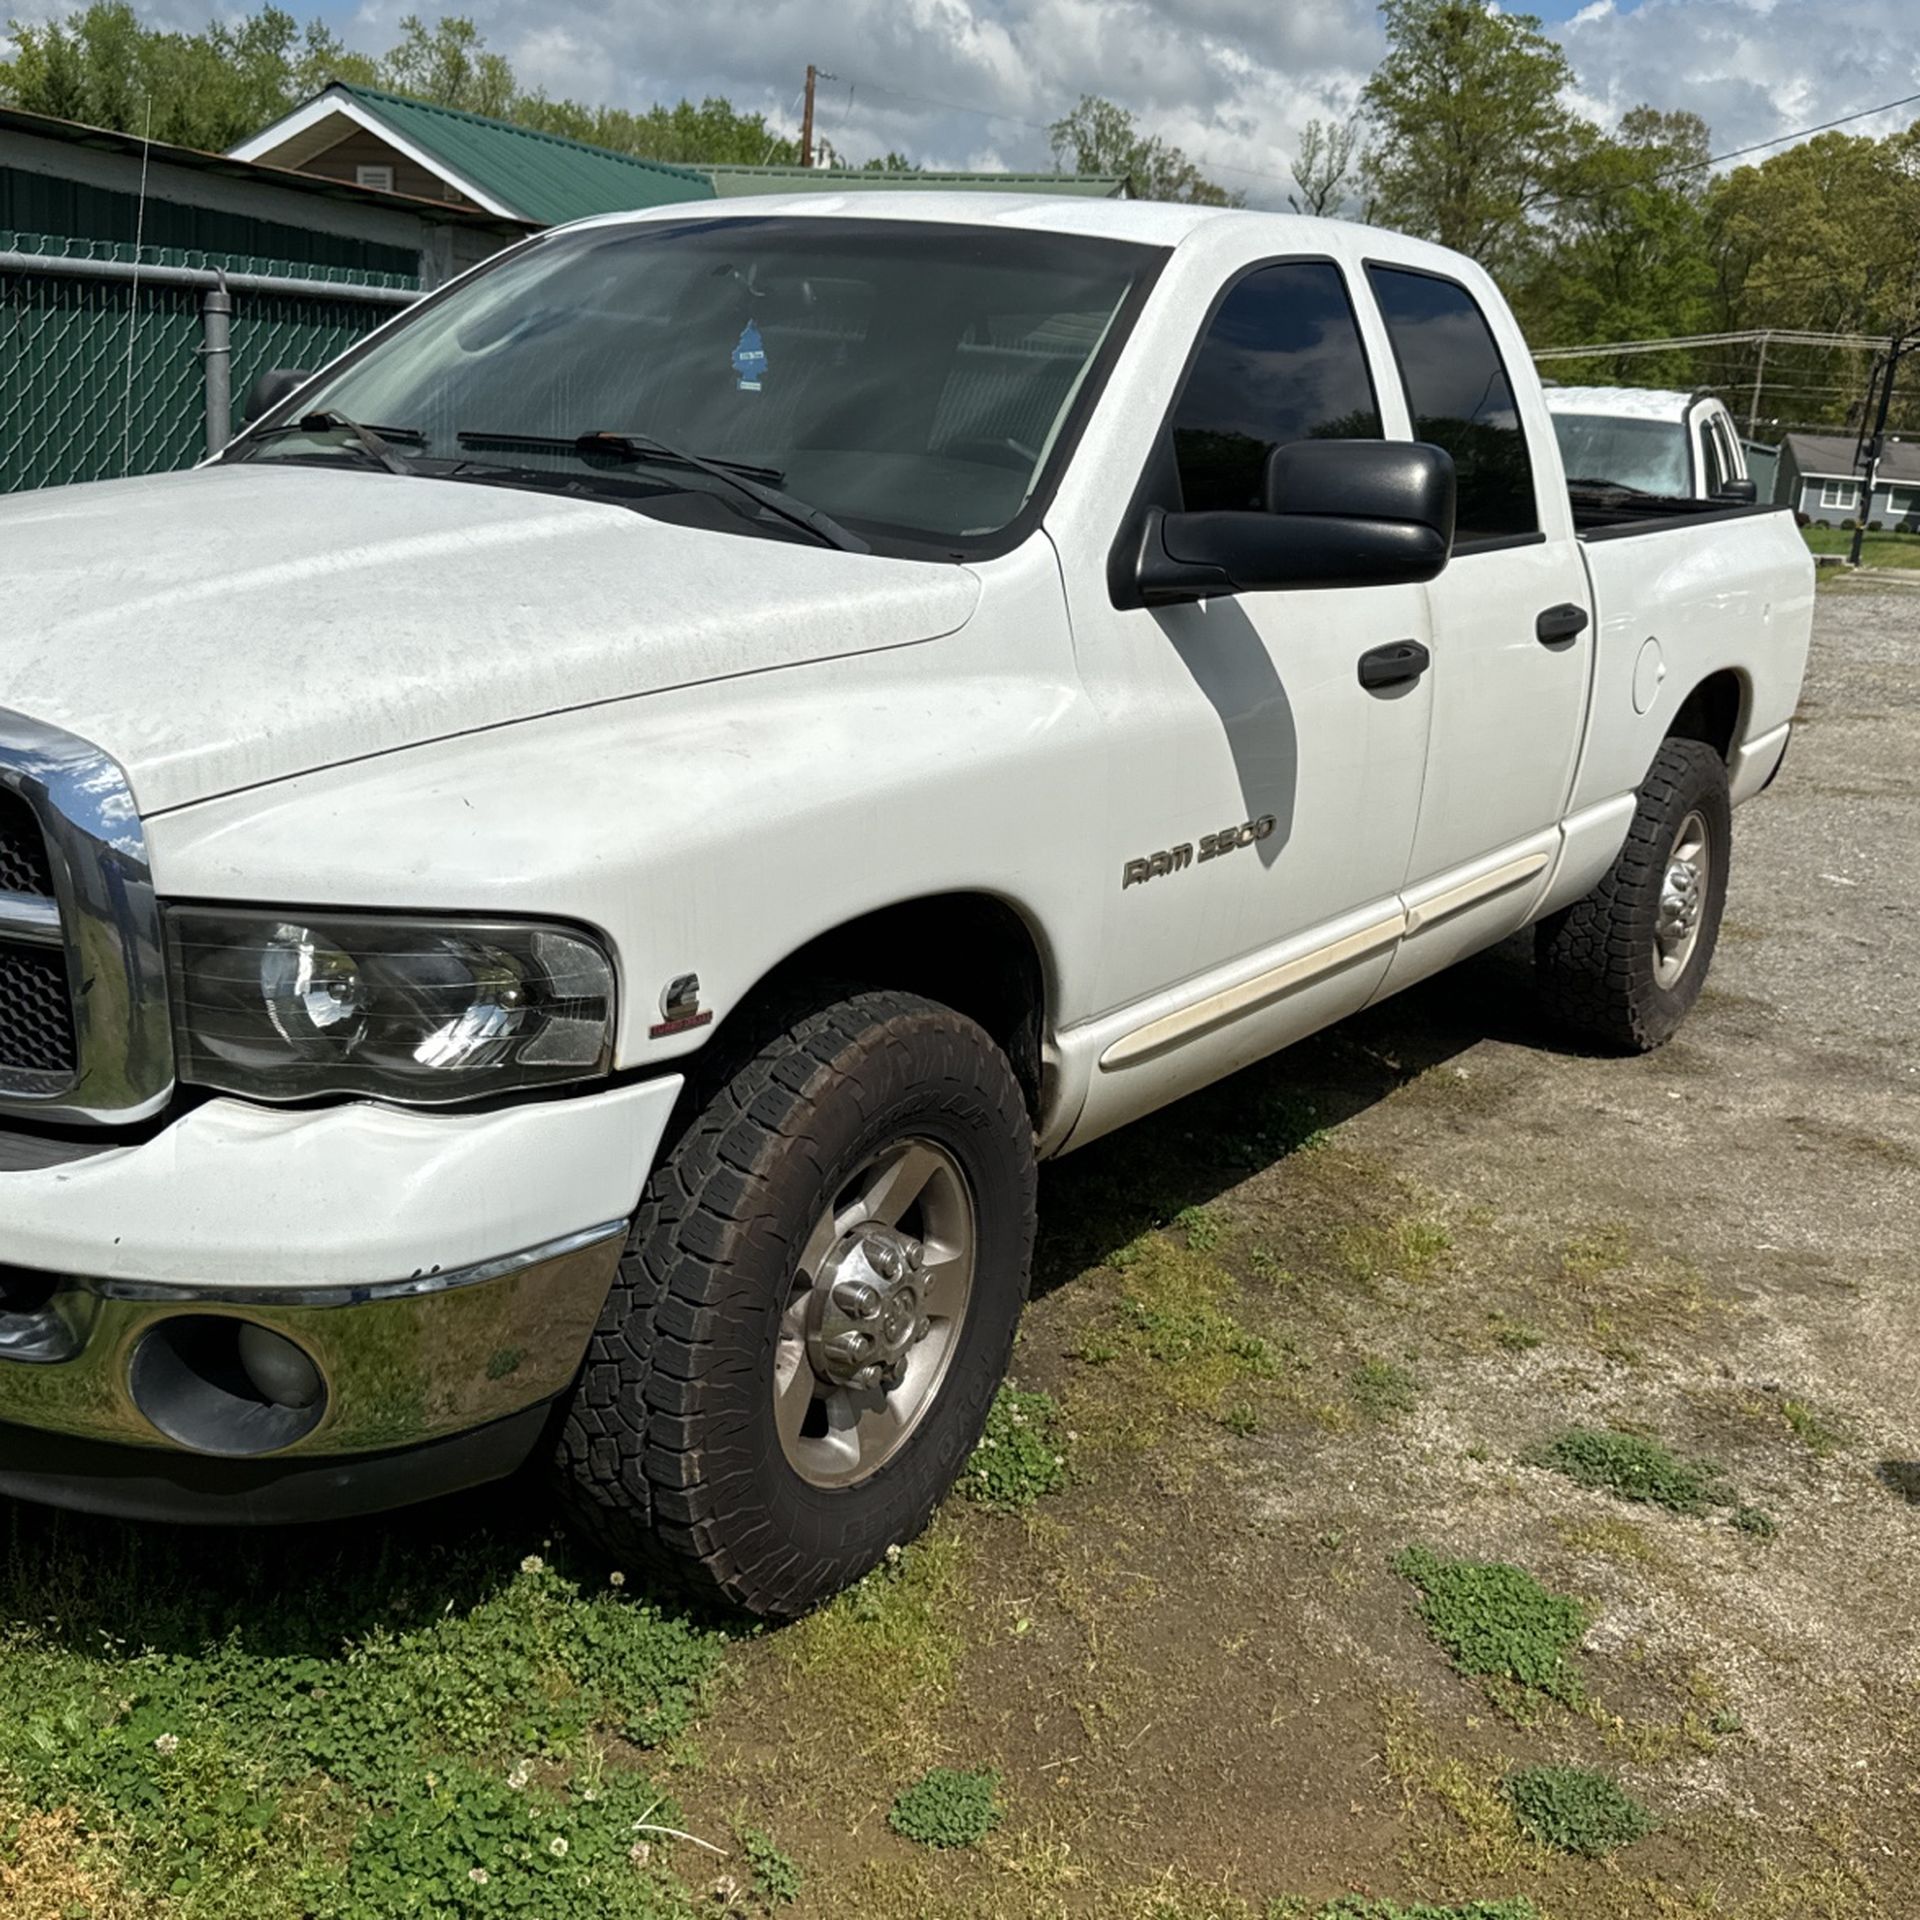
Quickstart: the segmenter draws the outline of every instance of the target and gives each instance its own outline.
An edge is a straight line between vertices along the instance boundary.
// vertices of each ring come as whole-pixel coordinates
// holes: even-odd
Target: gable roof
[[[590,215],[714,198],[714,188],[703,171],[640,158],[376,88],[334,81],[322,93],[232,150],[237,159],[281,157],[281,164],[300,166],[336,142],[335,123],[343,118],[377,134],[490,211],[548,226]]]
[[[342,122],[372,133],[493,215],[547,226],[594,215],[727,197],[795,191],[922,190],[941,187],[1101,198],[1124,197],[1128,185],[1122,176],[992,173],[891,173],[878,170],[665,162],[646,159],[368,86],[334,80],[318,95],[231,150],[233,159],[304,168],[343,138]]]
[[[1855,460],[1857,443],[1853,436],[1791,432],[1784,436],[1783,451],[1790,456],[1801,477],[1857,480],[1861,476]],[[1920,442],[1890,439],[1885,442],[1877,474],[1877,482],[1905,485],[1920,482]]]

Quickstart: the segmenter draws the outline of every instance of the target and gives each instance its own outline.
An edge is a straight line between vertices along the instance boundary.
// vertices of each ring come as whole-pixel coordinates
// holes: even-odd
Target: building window
[[[1888,512],[1892,518],[1905,518],[1920,514],[1920,488],[1908,487],[1896,487],[1889,490]]]
[[[1828,479],[1821,483],[1821,506],[1828,509],[1853,510],[1858,504],[1858,483],[1844,480]]]
[[[356,166],[356,183],[361,187],[387,192],[394,192],[394,168],[390,165],[363,165]]]

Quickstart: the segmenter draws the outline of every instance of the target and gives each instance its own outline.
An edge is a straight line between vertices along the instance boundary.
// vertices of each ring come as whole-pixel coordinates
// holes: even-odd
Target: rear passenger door
[[[1536,468],[1531,437],[1489,317],[1465,284],[1423,271],[1374,262],[1367,270],[1405,390],[1415,438],[1446,448],[1456,461],[1459,484],[1456,542],[1448,568],[1427,587],[1432,620],[1431,724],[1423,795],[1405,891],[1410,931],[1386,983],[1390,991],[1524,925],[1546,880],[1570,790],[1588,702],[1594,642],[1588,585],[1564,498],[1545,497],[1558,465],[1549,457]],[[1543,406],[1534,430],[1552,439]],[[1525,351],[1509,322],[1510,350]]]

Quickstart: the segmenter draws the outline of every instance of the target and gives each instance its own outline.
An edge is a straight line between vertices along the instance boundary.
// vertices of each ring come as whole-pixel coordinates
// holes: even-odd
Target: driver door
[[[1073,620],[1082,679],[1102,718],[1108,757],[1102,833],[1104,938],[1093,1084],[1076,1138],[1084,1138],[1363,1006],[1383,979],[1399,935],[1400,901],[1417,822],[1431,712],[1425,672],[1371,690],[1360,682],[1361,656],[1406,641],[1431,644],[1427,595],[1419,585],[1357,586],[1328,590],[1250,592],[1174,607],[1115,607],[1109,594],[1074,593]],[[1172,511],[1258,507],[1265,457],[1275,446],[1312,438],[1382,438],[1381,414],[1345,272],[1329,259],[1273,261],[1241,273],[1223,290],[1203,331],[1158,447],[1143,499]]]

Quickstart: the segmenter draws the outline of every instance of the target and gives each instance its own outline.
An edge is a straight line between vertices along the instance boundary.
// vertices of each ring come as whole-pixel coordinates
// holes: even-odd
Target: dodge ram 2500
[[[370,1510],[539,1465],[571,1520],[608,1549],[774,1617],[805,1609],[921,1527],[976,1445],[1027,1291],[1037,1164],[1532,926],[1547,1007],[1616,1049],[1655,1047],[1689,1011],[1714,952],[1738,806],[1778,769],[1809,645],[1813,569],[1787,514],[1733,503],[1571,492],[1522,336],[1487,275],[1452,252],[1348,224],[1200,208],[987,195],[810,196],[601,218],[526,241],[420,303],[281,398],[197,471],[16,496],[0,504],[0,1491],[115,1514],[268,1521]]]

